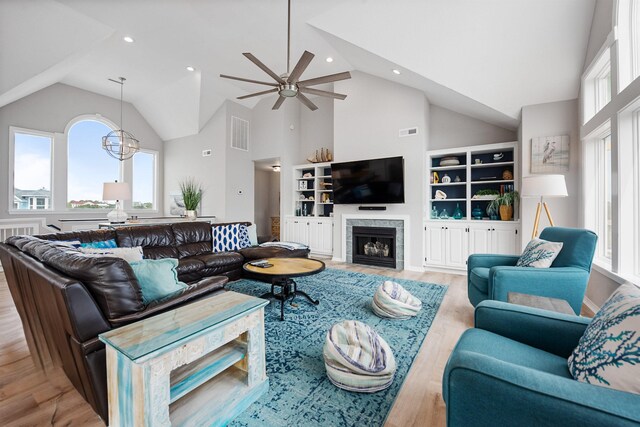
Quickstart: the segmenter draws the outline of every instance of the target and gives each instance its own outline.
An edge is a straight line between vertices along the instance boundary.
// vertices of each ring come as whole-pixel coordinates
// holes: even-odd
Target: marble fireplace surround
[[[401,270],[405,269],[406,260],[410,259],[409,254],[410,243],[408,230],[410,229],[409,216],[402,215],[366,214],[343,214],[341,220],[342,224],[341,231],[341,238],[342,248],[341,259],[348,263],[352,263],[352,230],[353,226],[375,227],[390,227],[396,229],[396,270]]]

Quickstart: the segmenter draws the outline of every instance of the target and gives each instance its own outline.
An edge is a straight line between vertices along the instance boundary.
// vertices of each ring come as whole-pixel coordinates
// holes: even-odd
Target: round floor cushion
[[[407,319],[416,315],[421,309],[422,305],[421,301],[412,295],[398,283],[391,281],[385,281],[375,292],[372,303],[372,309],[374,313],[380,317],[396,319]]]
[[[396,362],[390,347],[372,328],[361,322],[353,320],[345,320],[332,326],[326,336],[323,352],[324,360],[328,378],[337,387],[350,391],[372,393],[385,389],[391,385],[396,371]]]

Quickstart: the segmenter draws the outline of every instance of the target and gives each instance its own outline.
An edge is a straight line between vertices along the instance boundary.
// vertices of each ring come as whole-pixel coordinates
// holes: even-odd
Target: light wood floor
[[[0,335],[0,426],[101,426],[104,425],[60,371],[47,376],[37,370],[31,360],[18,315],[13,304],[4,276],[0,272],[0,324],[2,328]],[[466,276],[440,273],[425,273],[406,271],[397,272],[388,270],[325,261],[328,267],[448,285],[448,290],[435,319],[387,419],[386,427],[442,426],[446,424],[444,403],[442,399],[442,374],[447,360],[461,333],[473,325],[473,309],[466,297]]]

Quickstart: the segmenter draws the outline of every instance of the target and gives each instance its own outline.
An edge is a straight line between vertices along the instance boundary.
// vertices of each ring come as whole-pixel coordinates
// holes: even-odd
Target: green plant
[[[183,201],[185,206],[185,210],[196,210],[201,201],[202,197],[202,189],[200,185],[192,178],[187,178],[179,183],[180,189],[183,197]]]
[[[515,201],[519,200],[519,194],[516,190],[512,192],[506,192],[490,202],[489,207],[495,211],[499,211],[499,206],[512,206]]]
[[[494,189],[483,189],[478,191],[474,194],[477,196],[497,195],[499,195],[499,191]]]

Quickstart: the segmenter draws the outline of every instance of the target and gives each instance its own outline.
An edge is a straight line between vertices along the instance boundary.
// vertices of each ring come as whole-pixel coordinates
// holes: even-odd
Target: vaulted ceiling
[[[269,77],[240,54],[249,51],[279,74],[286,70],[286,0],[1,0],[0,5],[0,107],[59,81],[106,96],[119,97],[119,87],[107,79],[126,76],[125,99],[134,104],[164,141],[197,133],[225,100],[263,89],[255,85],[219,79],[221,73],[268,81]],[[577,98],[595,0],[369,0],[292,0],[292,60],[294,64],[305,49],[317,55],[305,73],[305,78],[355,69],[420,89],[433,103],[506,128],[516,128],[521,106]],[[259,97],[240,102],[252,108]],[[134,38],[134,43],[123,42],[125,34]],[[390,72],[393,68],[401,70],[400,76]],[[330,64],[324,60],[329,55],[335,59]],[[187,66],[196,67],[194,72],[186,71]]]

